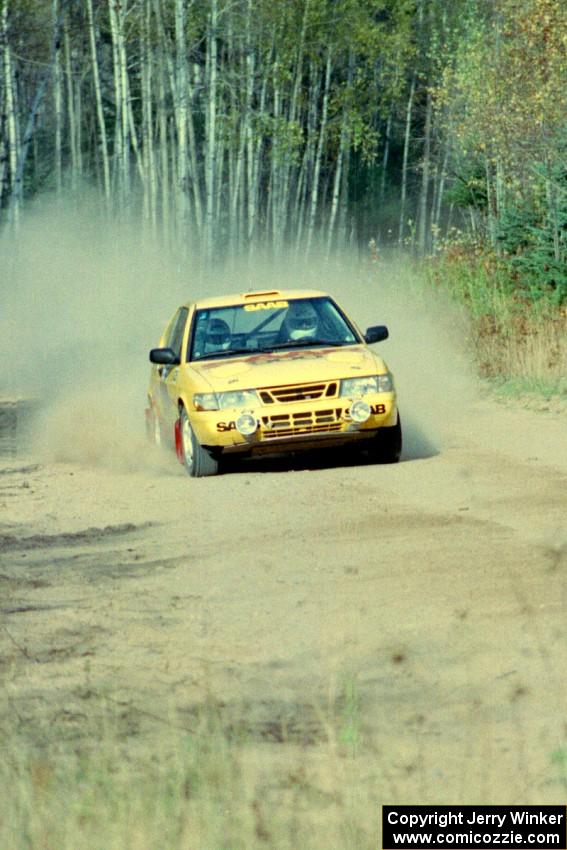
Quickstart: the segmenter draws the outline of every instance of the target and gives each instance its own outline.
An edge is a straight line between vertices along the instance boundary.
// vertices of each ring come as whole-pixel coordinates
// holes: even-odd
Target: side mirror
[[[367,329],[364,335],[365,342],[369,344],[385,340],[389,337],[389,332],[387,327],[382,325],[377,326],[372,326]]]
[[[174,351],[170,348],[155,348],[150,351],[149,358],[152,363],[162,365],[178,365],[180,361]]]

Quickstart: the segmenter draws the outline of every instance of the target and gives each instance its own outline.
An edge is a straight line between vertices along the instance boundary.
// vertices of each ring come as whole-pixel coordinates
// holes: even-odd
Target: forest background
[[[89,186],[106,214],[135,220],[183,261],[208,264],[267,250],[271,256],[325,254],[328,258],[350,249],[378,261],[388,251],[403,249],[424,264],[430,279],[448,287],[469,305],[483,337],[540,334],[542,319],[556,333],[563,333],[567,295],[567,5],[555,0],[261,0],[0,0],[0,229],[20,229],[28,202],[39,195],[78,196]],[[490,354],[485,356],[485,372],[507,370]],[[545,354],[563,374],[560,351]]]

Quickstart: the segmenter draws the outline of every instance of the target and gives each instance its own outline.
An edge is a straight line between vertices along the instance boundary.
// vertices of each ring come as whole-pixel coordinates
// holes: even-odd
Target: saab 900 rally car
[[[150,352],[151,372],[146,419],[149,436],[156,443],[170,442],[191,477],[215,475],[226,455],[278,454],[327,446],[338,448],[357,441],[377,462],[392,463],[399,461],[402,439],[393,378],[382,358],[367,346],[388,337],[386,326],[371,326],[364,334],[329,295],[320,291],[294,290],[254,292],[206,299],[181,306],[169,323],[157,347]]]

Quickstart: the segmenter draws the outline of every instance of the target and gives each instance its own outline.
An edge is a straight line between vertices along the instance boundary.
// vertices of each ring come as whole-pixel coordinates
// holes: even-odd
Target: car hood
[[[213,360],[189,364],[191,368],[217,391],[273,386],[287,384],[298,384],[383,373],[386,369],[384,361],[363,345],[337,348],[326,347],[293,349],[257,354],[224,360]]]

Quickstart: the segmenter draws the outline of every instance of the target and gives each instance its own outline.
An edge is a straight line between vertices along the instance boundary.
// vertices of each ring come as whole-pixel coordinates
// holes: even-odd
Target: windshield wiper
[[[234,348],[207,353],[193,358],[192,362],[217,358],[222,358],[234,355],[245,354],[254,354],[263,352],[265,349],[253,348],[246,348]]]
[[[349,344],[348,342],[323,339],[301,339],[303,340],[298,340],[272,344],[262,349],[264,351],[269,351],[286,348],[290,348],[311,347],[323,345],[333,347],[341,347]]]

